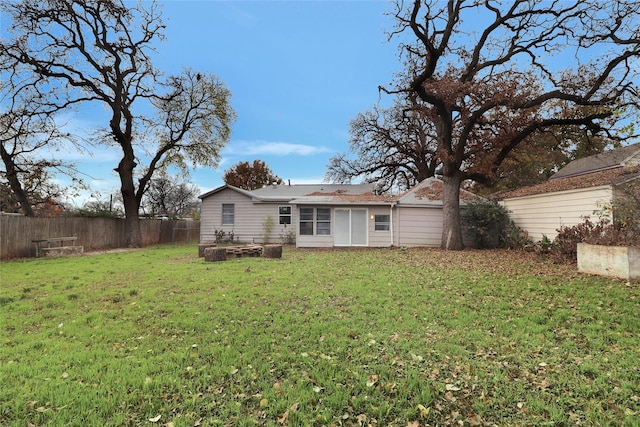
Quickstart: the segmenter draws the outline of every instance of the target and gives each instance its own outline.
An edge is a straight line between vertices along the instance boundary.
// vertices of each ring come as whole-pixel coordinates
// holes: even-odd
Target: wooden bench
[[[36,257],[40,257],[41,253],[47,256],[63,255],[70,254],[76,254],[83,253],[83,246],[76,246],[77,237],[53,237],[55,238],[37,239],[31,241],[35,244],[35,253]]]

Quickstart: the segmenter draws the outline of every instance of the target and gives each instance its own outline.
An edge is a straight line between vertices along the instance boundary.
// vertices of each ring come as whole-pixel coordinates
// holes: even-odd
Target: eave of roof
[[[249,191],[233,186],[225,184],[210,191],[198,196],[199,199],[203,199],[217,193],[226,189],[229,189],[240,193],[249,197],[254,197],[253,193]]]
[[[530,196],[549,193],[582,189],[608,185],[613,185],[640,177],[640,166],[633,166],[635,167],[625,168],[620,167],[591,173],[550,180],[536,185],[498,193],[491,196],[492,199],[502,200],[512,198]]]

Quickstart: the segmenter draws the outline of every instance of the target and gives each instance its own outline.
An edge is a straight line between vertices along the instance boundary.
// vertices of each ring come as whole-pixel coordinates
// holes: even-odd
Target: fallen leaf
[[[162,415],[157,415],[156,417],[150,418],[149,419],[150,422],[155,423],[156,423],[161,419]]]
[[[425,418],[429,415],[430,409],[421,404],[419,404],[418,407],[420,414],[421,417]]]
[[[446,384],[445,386],[446,390],[451,391],[459,391],[460,389],[460,388],[452,384]]]
[[[378,382],[379,376],[374,374],[375,375],[370,375],[368,381],[366,382],[366,386],[368,387],[372,387]]]
[[[278,423],[284,425],[288,421],[289,415],[289,411],[287,411],[278,417]]]

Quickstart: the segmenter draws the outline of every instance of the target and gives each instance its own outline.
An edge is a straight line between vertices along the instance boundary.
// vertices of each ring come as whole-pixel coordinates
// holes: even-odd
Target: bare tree
[[[352,157],[345,153],[339,154],[331,158],[325,178],[332,182],[346,183],[361,177],[365,182],[377,183],[380,191],[384,192],[393,189],[404,190],[427,178],[434,176],[439,163],[436,155],[437,147],[435,129],[432,122],[422,116],[422,108],[413,101],[404,101],[398,97],[390,108],[385,109],[378,107],[357,115],[350,123],[350,152],[356,156]]]
[[[142,246],[142,239],[138,215],[142,196],[154,172],[170,164],[186,168],[188,162],[207,165],[217,165],[220,149],[230,136],[230,125],[236,117],[230,105],[230,93],[215,76],[186,70],[180,75],[163,80],[151,61],[151,55],[156,43],[162,39],[164,26],[158,6],[154,0],[127,8],[122,0],[24,0],[19,2],[3,4],[4,12],[11,17],[16,38],[0,44],[1,53],[30,69],[32,73],[47,80],[58,96],[50,105],[60,110],[89,102],[102,103],[108,112],[109,120],[105,138],[99,142],[120,147],[122,157],[115,169],[119,175],[126,220],[127,246]],[[135,107],[141,111],[148,106],[156,107],[157,115],[153,117],[136,116]],[[155,131],[151,140],[142,136],[142,128]],[[138,166],[146,157],[151,159],[147,165]]]
[[[198,198],[198,190],[195,185],[191,185],[185,182],[179,182],[177,177],[163,173],[151,180],[144,196],[142,206],[146,214],[154,216],[167,216],[173,218],[183,218],[191,216],[198,211],[200,202]]]
[[[42,106],[46,96],[38,87],[44,83],[38,79],[32,79],[22,73],[16,63],[3,56],[0,66],[4,78],[0,82],[0,101],[3,107],[0,116],[0,179],[6,183],[1,199],[2,210],[20,212],[27,216],[35,216],[39,214],[46,214],[52,210],[47,208],[63,191],[51,181],[50,171],[54,170],[72,176],[76,175],[72,164],[54,158],[49,154],[46,159],[41,156],[46,147],[51,154],[63,140],[74,144],[73,138],[61,131],[55,120],[53,111]],[[77,150],[82,148],[75,144]]]
[[[628,108],[637,85],[640,36],[639,16],[640,4],[637,0],[596,1],[592,0],[553,0],[548,1],[518,0],[512,2],[451,0],[415,0],[406,8],[404,2],[396,2],[395,15],[397,25],[392,34],[410,42],[400,44],[406,69],[396,86],[386,91],[414,93],[429,108],[427,113],[434,124],[444,184],[443,206],[444,210],[442,248],[463,249],[459,204],[460,183],[468,179],[483,183],[495,179],[497,168],[519,144],[526,143],[546,129],[561,126],[577,126],[593,134],[604,132],[614,139],[616,128],[606,121],[614,117],[614,108]],[[577,114],[568,117],[559,113],[568,108]],[[625,117],[617,117],[618,125]]]

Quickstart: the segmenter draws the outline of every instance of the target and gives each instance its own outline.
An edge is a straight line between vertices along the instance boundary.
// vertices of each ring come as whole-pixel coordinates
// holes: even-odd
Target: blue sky
[[[395,73],[401,69],[396,42],[387,42],[385,31],[391,30],[394,21],[384,13],[390,11],[391,3],[383,1],[221,1],[163,1],[166,40],[157,45],[156,66],[166,74],[179,73],[183,67],[216,74],[232,91],[232,104],[238,117],[233,127],[231,139],[222,152],[222,160],[218,169],[198,168],[191,171],[191,181],[204,192],[222,185],[223,171],[240,161],[264,160],[277,175],[293,184],[322,182],[329,158],[337,153],[348,151],[349,122],[358,113],[371,108],[379,99],[378,86],[390,83]],[[109,194],[118,192],[119,182],[114,170],[120,156],[119,147],[95,147],[92,158],[75,153],[67,153],[88,176],[83,178],[91,185],[94,196],[107,200]],[[90,107],[65,117],[75,126],[89,130],[106,125],[90,113]],[[87,200],[87,192],[72,202],[77,205]]]

